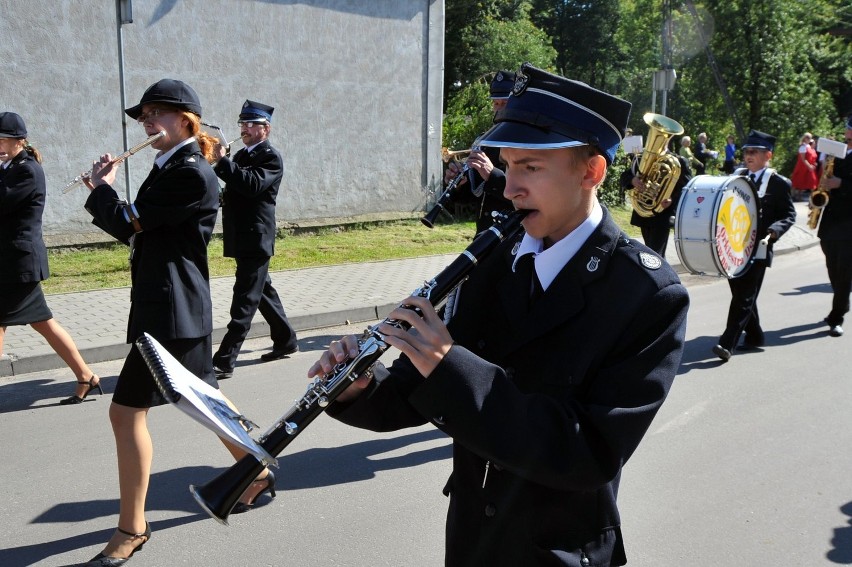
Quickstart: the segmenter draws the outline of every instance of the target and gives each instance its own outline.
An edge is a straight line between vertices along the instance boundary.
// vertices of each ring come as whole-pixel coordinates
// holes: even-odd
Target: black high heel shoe
[[[261,479],[252,482],[262,482],[266,481],[266,485],[249,503],[237,502],[231,511],[231,514],[236,514],[248,512],[252,509],[260,496],[269,491],[271,498],[275,499],[276,494],[275,487],[275,476],[270,470],[267,476]]]
[[[77,384],[86,384],[88,387],[81,398],[75,394],[58,402],[62,405],[70,405],[82,403],[92,390],[97,390],[101,396],[103,393],[100,383],[100,379],[97,375],[93,375],[88,381],[78,381]],[[92,381],[96,379],[97,378],[97,383],[93,384]]]
[[[143,542],[136,546],[127,558],[123,558],[106,556],[101,552],[82,566],[87,567],[118,567],[124,565],[136,552],[141,551],[145,543],[149,542],[151,535],[151,530],[147,521],[144,533],[135,533],[124,530],[119,527],[117,530],[126,535],[131,536],[132,540],[145,538]]]

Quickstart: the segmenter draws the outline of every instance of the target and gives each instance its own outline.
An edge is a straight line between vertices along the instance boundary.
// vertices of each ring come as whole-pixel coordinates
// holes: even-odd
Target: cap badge
[[[659,269],[662,265],[662,260],[658,257],[652,254],[646,252],[642,252],[639,254],[642,265],[651,270],[655,270]]]
[[[502,72],[498,72],[494,79],[496,82],[500,82],[504,80],[504,76],[503,76]]]
[[[586,266],[587,270],[590,272],[594,272],[598,269],[601,259],[596,256],[592,256]]]
[[[517,75],[513,86],[512,93],[515,96],[520,96],[526,89],[530,80],[529,76],[523,74],[523,68]]]

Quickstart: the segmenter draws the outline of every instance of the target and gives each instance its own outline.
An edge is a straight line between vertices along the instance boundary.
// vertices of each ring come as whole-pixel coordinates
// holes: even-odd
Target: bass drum
[[[724,177],[699,175],[692,178],[682,191],[675,219],[675,248],[682,265],[692,274],[735,278],[745,273],[756,250],[759,200],[752,186],[744,176],[732,176]]]

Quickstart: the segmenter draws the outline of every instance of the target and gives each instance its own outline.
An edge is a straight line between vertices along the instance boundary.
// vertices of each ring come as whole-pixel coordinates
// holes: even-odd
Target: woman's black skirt
[[[54,318],[47,304],[39,281],[23,283],[0,284],[0,326],[24,325],[48,320]]]
[[[120,372],[113,396],[113,403],[136,408],[147,408],[165,404],[167,400],[163,397],[137,347],[133,345]],[[163,347],[170,353],[187,369],[195,375],[218,390],[218,384],[213,371],[212,356],[212,337],[208,335],[201,338],[158,340]]]

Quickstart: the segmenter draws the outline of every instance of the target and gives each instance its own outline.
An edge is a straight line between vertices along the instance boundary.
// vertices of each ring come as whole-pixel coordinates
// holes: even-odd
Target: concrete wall
[[[102,153],[118,154],[145,139],[143,129],[123,115],[123,108],[136,104],[147,86],[164,77],[180,79],[191,85],[202,99],[203,121],[221,126],[228,139],[238,138],[237,115],[246,97],[275,106],[271,140],[284,154],[285,172],[277,208],[279,225],[314,225],[340,221],[398,217],[422,210],[441,183],[440,149],[442,105],[444,0],[135,0],[131,2],[133,22],[119,27],[116,0],[0,0],[0,110],[18,112],[27,122],[30,143],[42,150],[50,194],[44,218],[46,240],[53,245],[103,240],[104,235],[90,224],[90,217],[82,208],[88,190],[82,187],[63,195],[62,188]],[[155,152],[148,147],[125,162],[131,183],[120,173],[116,189],[132,198],[150,168]]]

